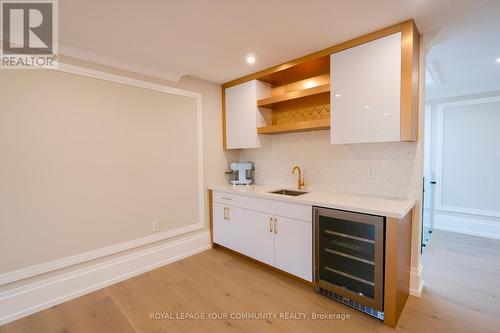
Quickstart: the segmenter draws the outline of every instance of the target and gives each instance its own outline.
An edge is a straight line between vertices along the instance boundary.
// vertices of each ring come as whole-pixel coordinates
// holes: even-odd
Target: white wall
[[[441,205],[444,206],[496,212],[500,215],[500,176],[499,172],[500,160],[500,150],[498,146],[500,139],[500,131],[497,126],[500,122],[500,98],[491,101],[481,100],[467,102],[472,104],[458,104],[446,106],[443,111],[442,158],[441,192],[442,191]]]
[[[432,144],[431,140],[432,134],[432,106],[426,103],[424,111],[425,112],[424,117],[424,142],[423,144],[424,156],[423,175],[426,176],[431,175],[431,160]]]
[[[2,96],[0,119],[0,149],[1,153],[0,176],[2,183],[0,190],[0,274],[152,235],[154,220],[159,222],[158,233],[195,224],[203,225],[202,199],[199,194],[203,192],[203,164],[198,139],[198,100],[195,95],[187,96],[52,70],[20,71],[5,71],[0,77],[0,89]]]
[[[435,228],[494,238],[500,238],[500,176],[497,169],[500,164],[500,151],[497,146],[500,141],[500,133],[497,128],[500,121],[500,92],[492,92],[486,94],[462,96],[440,100],[428,101],[432,106],[432,139],[431,170],[436,176],[437,185],[435,195]]]
[[[72,222],[71,230],[63,225],[63,229],[52,228],[50,219],[28,219],[16,230],[16,221],[0,219],[0,233],[9,241],[1,243],[2,249],[0,266],[5,273],[0,274],[0,325],[111,284],[208,248],[210,244],[208,229],[209,216],[207,195],[205,195],[205,225],[201,230],[189,232],[185,229],[182,235],[169,234],[170,230],[178,230],[177,226],[186,224],[181,221],[163,224],[162,238],[151,232],[151,221],[133,225],[123,224],[118,228],[108,224],[114,221],[95,219],[78,219]],[[182,78],[179,82],[171,82],[65,56],[59,55],[62,62],[83,67],[83,71],[98,71],[108,75],[117,75],[130,79],[186,90],[201,95],[202,116],[203,174],[204,182],[202,190],[205,194],[208,187],[225,182],[224,172],[228,163],[234,160],[234,153],[222,150],[222,130],[220,85],[191,77]],[[150,180],[161,188],[152,188],[152,192],[181,191],[189,181],[186,176],[173,172],[170,178]],[[105,90],[92,94],[102,93],[105,101],[108,92],[111,97],[114,91],[106,89],[103,83],[95,81],[95,87],[89,87],[83,82],[63,79],[61,89],[72,88],[74,94],[75,85],[81,88],[80,94],[85,95],[87,89],[100,88]],[[134,142],[128,142],[128,146],[117,147],[119,153],[130,156],[130,161],[139,165],[136,154],[152,157],[149,148],[134,146]],[[54,238],[54,243],[44,243],[45,249],[28,241],[23,233],[30,233],[33,228]],[[7,77],[29,85],[35,84],[42,73],[12,71]],[[139,199],[149,194],[142,188],[136,204],[114,207],[103,206],[104,210],[108,209],[117,213],[121,209],[130,210],[147,208],[148,202]],[[131,118],[137,116],[138,129],[145,130],[142,121],[151,121],[150,126],[161,126],[162,122],[155,125],[150,111],[158,105],[154,102],[143,112],[148,115],[144,120],[136,113],[132,113]],[[22,100],[28,97],[20,86],[18,90],[10,91],[8,98]],[[0,138],[5,145],[13,135],[22,140],[22,133],[12,133],[13,128],[8,128],[10,135],[6,136],[4,131],[0,132]],[[167,134],[160,132],[142,132],[143,138],[137,141],[153,139],[156,134],[166,139]],[[36,164],[19,164],[19,173],[23,170],[37,172]],[[18,155],[32,153],[40,147],[36,143],[32,146],[17,151]],[[46,129],[60,130],[58,121],[51,117]],[[0,114],[5,113],[4,89],[0,93]],[[114,102],[118,105],[122,104],[128,96],[114,96]],[[190,112],[182,103],[176,108],[181,118],[183,111]],[[91,112],[108,112],[107,108],[100,108],[98,103]],[[148,102],[151,92],[147,91],[138,93]],[[125,122],[124,127],[134,131],[134,122]],[[190,115],[186,114],[184,125],[192,124]],[[97,141],[96,137],[89,130],[88,141]],[[194,174],[191,166],[185,165],[188,176]],[[100,114],[96,114],[94,126],[99,127]],[[45,184],[48,192],[55,191],[51,184]],[[168,160],[179,158],[179,153],[168,156]],[[53,186],[65,184],[64,180],[54,181]],[[180,146],[184,145],[180,136],[175,142]],[[61,137],[61,145],[72,145]],[[38,161],[43,162],[45,155],[40,153]],[[185,213],[188,221],[194,210]],[[36,99],[38,95],[34,91],[29,97]],[[18,123],[23,126],[29,126],[29,116],[26,124]],[[101,233],[112,237],[103,239]],[[163,103],[153,96],[152,101]],[[119,109],[112,109],[112,113],[119,113]],[[123,187],[131,195],[135,192]],[[39,95],[39,99],[44,102],[44,95]],[[164,167],[168,169],[168,162],[166,158]],[[14,249],[11,240],[17,241]],[[156,171],[152,176],[161,177]],[[27,207],[25,214],[31,214]],[[44,127],[35,126],[39,131]],[[113,242],[103,244],[103,240]],[[62,241],[65,246],[57,246]],[[59,207],[66,210],[72,207]],[[58,172],[50,176],[57,177]],[[67,96],[60,96],[63,101]],[[31,111],[36,111],[36,104]],[[52,102],[57,103],[56,96]],[[51,230],[50,234],[43,229]],[[1,76],[7,78],[2,71]]]

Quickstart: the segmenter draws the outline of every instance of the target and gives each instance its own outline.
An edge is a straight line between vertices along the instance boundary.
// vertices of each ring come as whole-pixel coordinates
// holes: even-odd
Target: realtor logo
[[[7,68],[16,69],[39,68],[57,68],[57,2],[52,0],[26,1],[1,0],[1,20],[2,18],[1,31],[2,44],[0,53],[1,59],[0,66],[2,69]]]

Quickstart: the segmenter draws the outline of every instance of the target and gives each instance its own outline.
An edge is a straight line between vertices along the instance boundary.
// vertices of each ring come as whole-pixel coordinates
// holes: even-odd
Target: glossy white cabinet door
[[[245,209],[223,205],[214,202],[213,207],[213,232],[214,242],[221,245],[236,251],[241,251],[242,246],[240,241],[242,237],[241,230],[243,228],[245,219]]]
[[[401,79],[401,32],[345,50],[331,55],[331,144],[382,142],[400,141],[400,101]]]
[[[307,222],[276,216],[275,245],[275,266],[284,271],[302,278],[308,281],[312,281],[312,224]]]
[[[230,226],[226,218],[226,213],[227,207],[221,204],[217,203],[213,203],[213,238],[214,242],[221,245],[229,248],[232,242],[231,235]]]
[[[241,233],[241,229],[244,228],[246,216],[246,209],[236,207],[228,206],[227,209],[227,217],[229,229],[229,236],[230,240],[229,247],[236,251],[241,252],[243,248],[242,239],[244,239],[244,235]]]
[[[274,265],[274,246],[273,219],[272,215],[250,210],[246,210],[245,221],[244,226],[241,231],[241,239],[243,247],[241,253],[260,261],[270,265]]]
[[[259,136],[257,133],[257,127],[260,126],[261,120],[260,112],[257,106],[257,100],[263,98],[268,97],[270,93],[270,86],[263,82],[256,80],[252,80],[235,86],[231,87],[225,89],[226,132],[226,148],[230,149],[249,148],[256,148],[261,146]]]

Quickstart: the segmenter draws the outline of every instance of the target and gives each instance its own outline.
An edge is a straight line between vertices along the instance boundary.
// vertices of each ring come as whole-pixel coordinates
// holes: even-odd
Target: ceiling
[[[444,98],[453,96],[468,95],[496,90],[500,90],[500,63],[495,62],[500,56],[500,1],[477,1],[484,6],[477,7],[466,16],[459,19],[454,20],[435,33],[428,33],[429,44],[427,58],[427,68],[430,79],[426,81],[427,86],[426,93],[426,100]]]
[[[500,1],[462,0],[296,0],[255,0],[251,1],[235,0],[146,0],[142,1],[132,0],[65,0],[59,2],[59,51],[64,54],[79,58],[171,80],[177,80],[186,75],[193,76],[215,82],[222,83],[321,49],[392,24],[411,18],[415,19],[420,32],[434,34],[444,27],[453,26],[458,22],[481,19],[479,12]],[[444,48],[442,43],[443,50],[436,54],[437,58],[454,56],[452,46]],[[446,80],[455,80],[449,73],[446,60],[440,63],[443,76]],[[249,66],[244,59],[249,54],[255,54],[257,62]],[[448,39],[455,49],[460,46],[461,40],[455,36]],[[451,34],[461,29],[453,28]],[[495,33],[498,39],[498,28]]]

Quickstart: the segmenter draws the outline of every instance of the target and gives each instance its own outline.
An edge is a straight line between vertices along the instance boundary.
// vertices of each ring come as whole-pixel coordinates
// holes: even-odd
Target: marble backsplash
[[[297,174],[292,175],[291,171],[294,165],[300,166],[303,171],[305,183],[305,190],[312,190],[385,197],[390,198],[406,198],[413,193],[414,182],[414,171],[417,155],[417,143],[384,143],[337,145],[330,145],[330,134],[328,130],[320,131],[264,136],[262,148],[239,150],[237,160],[241,162],[250,161],[255,162],[255,184],[263,184],[283,186],[289,188],[295,188],[297,183]]]

